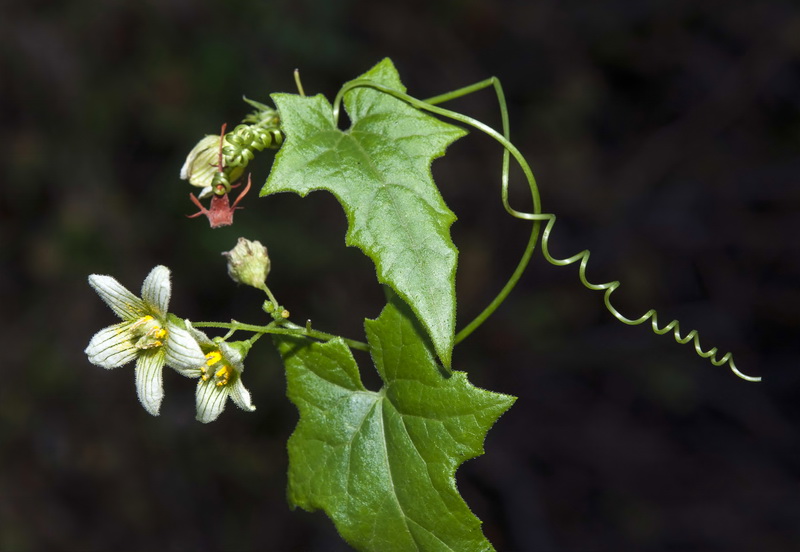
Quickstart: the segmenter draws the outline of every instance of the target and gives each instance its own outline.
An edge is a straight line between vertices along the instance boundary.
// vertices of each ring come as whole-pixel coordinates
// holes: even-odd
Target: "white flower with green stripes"
[[[145,409],[152,415],[158,415],[163,395],[163,366],[168,365],[183,375],[190,377],[199,375],[198,368],[206,363],[206,359],[197,342],[185,328],[182,320],[168,313],[168,305],[171,293],[170,272],[166,266],[155,266],[144,281],[140,298],[132,293],[111,276],[93,274],[88,279],[89,283],[112,310],[123,320],[96,333],[85,350],[90,362],[108,369],[120,367],[135,360],[135,380],[138,397]]]
[[[188,330],[200,345],[205,355],[205,360],[198,373],[199,377],[196,394],[197,419],[204,423],[212,422],[222,413],[226,405],[229,396],[238,407],[246,411],[253,411],[257,408],[252,404],[250,394],[242,382],[243,361],[252,343],[245,341],[228,343],[219,339],[212,340],[203,332],[194,328],[187,319],[186,324]]]

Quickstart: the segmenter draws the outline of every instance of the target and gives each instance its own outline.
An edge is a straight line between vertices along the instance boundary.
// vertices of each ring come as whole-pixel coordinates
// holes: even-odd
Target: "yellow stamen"
[[[216,386],[220,387],[226,385],[229,381],[232,373],[232,369],[227,365],[223,364],[221,368],[214,374],[217,379]]]
[[[134,343],[137,348],[142,350],[155,348],[163,346],[165,338],[168,336],[168,330],[161,327],[156,319],[150,315],[146,315],[136,320],[130,327],[128,331],[132,331],[134,339]]]
[[[205,358],[208,359],[206,365],[211,366],[215,364],[220,361],[222,357],[220,352],[218,351],[214,351],[209,353],[208,353]]]

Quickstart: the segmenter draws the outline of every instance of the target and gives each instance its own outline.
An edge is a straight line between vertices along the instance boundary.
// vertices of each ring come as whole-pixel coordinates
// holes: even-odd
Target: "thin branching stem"
[[[320,341],[326,342],[336,338],[340,339],[351,348],[364,351],[370,351],[369,345],[361,341],[345,338],[328,333],[312,329],[307,326],[299,326],[288,321],[278,322],[274,322],[263,326],[243,323],[233,320],[229,323],[219,322],[191,322],[194,327],[210,327],[230,330],[229,335],[236,331],[249,331],[261,335],[265,334],[282,335],[305,337]]]

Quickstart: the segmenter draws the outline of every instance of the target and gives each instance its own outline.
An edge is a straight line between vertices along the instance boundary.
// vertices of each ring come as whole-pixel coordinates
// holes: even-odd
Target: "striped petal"
[[[202,346],[212,347],[216,347],[216,344],[202,331],[194,327],[191,322],[187,319],[185,319],[184,322],[188,331],[195,340]]]
[[[196,419],[204,423],[208,423],[217,419],[224,410],[227,401],[228,393],[227,386],[221,387],[217,387],[212,377],[207,381],[199,380],[196,393],[196,404],[197,414]]]
[[[122,322],[102,329],[93,336],[84,352],[91,363],[109,369],[118,367],[133,361],[140,352],[134,345],[134,335],[130,328],[133,322]]]
[[[135,374],[136,385],[138,397],[144,408],[152,415],[157,416],[159,412],[161,402],[163,398],[163,379],[162,374],[165,361],[165,356],[163,348],[153,350],[144,352],[138,357],[136,365]]]
[[[240,373],[243,371],[243,355],[234,347],[233,347],[226,342],[220,342],[218,345],[221,353],[237,372]]]
[[[167,267],[159,265],[152,269],[144,281],[142,289],[142,297],[145,303],[159,315],[164,317],[167,313],[171,290],[170,277],[170,272]]]
[[[116,279],[110,276],[93,274],[88,277],[88,282],[95,290],[101,298],[118,316],[124,320],[130,320],[137,319],[147,314],[147,308],[144,302],[119,283]]]
[[[174,323],[168,320],[167,325],[168,336],[166,344],[166,363],[180,373],[190,377],[198,377],[200,374],[200,369],[206,362],[205,356],[202,352],[197,342],[190,332]]]
[[[249,392],[242,383],[241,378],[238,378],[230,384],[230,396],[234,403],[240,408],[246,411],[255,411],[256,407],[251,402],[251,397]]]

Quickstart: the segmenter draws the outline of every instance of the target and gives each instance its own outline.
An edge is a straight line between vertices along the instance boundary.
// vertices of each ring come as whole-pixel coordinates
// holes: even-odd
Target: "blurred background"
[[[800,548],[800,349],[797,337],[800,301],[800,10],[789,0],[698,2],[684,0],[492,2],[486,0],[395,3],[323,0],[199,2],[190,0],[30,1],[0,6],[0,292],[3,306],[4,370],[0,386],[0,550],[346,550],[325,515],[290,510],[285,499],[286,441],[297,421],[276,352],[263,339],[249,356],[245,380],[259,409],[248,415],[232,406],[208,427],[194,421],[193,385],[171,372],[165,373],[166,398],[159,419],[148,416],[136,401],[132,365],[109,372],[89,364],[82,352],[92,335],[116,319],[85,282],[89,273],[111,274],[135,292],[156,263],[173,269],[172,311],[195,320],[264,322],[259,292],[229,282],[222,256],[241,235],[267,244],[272,258],[271,288],[301,322],[361,339],[363,318],[378,316],[383,300],[371,264],[358,250],[344,247],[345,217],[331,195],[246,197],[232,227],[211,231],[204,219],[189,220],[188,186],[177,177],[186,154],[201,136],[238,121],[250,110],[241,95],[267,103],[271,92],[295,92],[292,71],[299,67],[307,93],[334,96],[340,85],[389,55],[412,95],[429,97],[496,75],[506,86],[514,140],[535,169],[545,209],[559,217],[550,245],[557,257],[591,249],[590,280],[624,282],[614,300],[631,317],[656,306],[664,321],[677,317],[685,329],[699,328],[704,346],[732,352],[743,372],[764,377],[763,384],[747,383],[645,327],[627,328],[607,314],[600,294],[582,288],[575,267],[552,268],[538,255],[508,302],[455,352],[454,365],[478,385],[520,397],[489,433],[485,454],[457,471],[458,486],[498,550],[795,550]],[[432,166],[447,203],[459,217],[452,234],[461,252],[458,275],[459,327],[470,321],[504,284],[524,247],[529,226],[504,214],[499,201],[500,150],[474,132]],[[487,90],[449,106],[499,126],[496,99]],[[268,152],[252,163],[254,184],[264,183],[272,159]],[[520,210],[530,201],[516,172],[512,200]]]

